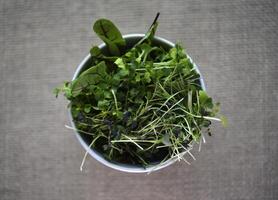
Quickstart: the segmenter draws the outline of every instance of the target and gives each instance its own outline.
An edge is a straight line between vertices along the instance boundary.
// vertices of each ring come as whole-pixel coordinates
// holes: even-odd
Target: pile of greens
[[[200,143],[203,132],[210,134],[209,128],[212,120],[224,121],[215,117],[218,112],[219,104],[214,104],[212,100],[202,88],[200,84],[200,76],[195,69],[193,64],[181,46],[177,44],[172,49],[167,49],[154,43],[154,36],[158,23],[158,14],[153,23],[143,38],[131,47],[127,45],[118,28],[110,21],[106,19],[100,19],[95,22],[93,29],[98,36],[105,42],[107,49],[106,53],[96,45],[90,49],[91,59],[91,67],[82,72],[75,80],[67,82],[61,87],[55,89],[55,94],[62,92],[70,102],[70,107],[75,125],[75,129],[81,134],[87,135],[90,141],[90,147],[101,153],[108,161],[144,166],[144,167],[163,162],[171,158],[183,159],[183,155],[189,152],[194,142]]]

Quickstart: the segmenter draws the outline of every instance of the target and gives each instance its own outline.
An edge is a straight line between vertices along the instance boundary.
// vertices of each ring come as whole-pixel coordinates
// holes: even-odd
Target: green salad
[[[112,22],[106,19],[98,19],[93,26],[93,30],[106,45],[106,53],[97,46],[93,46],[90,51],[91,57],[91,66],[79,74],[75,80],[66,82],[54,90],[55,94],[63,93],[68,100],[75,127],[70,127],[88,138],[88,145],[109,161],[117,163],[122,163],[146,167],[159,164],[171,158],[184,159],[184,155],[190,151],[194,143],[201,143],[204,134],[212,135],[209,128],[212,120],[226,122],[224,117],[217,115],[219,111],[219,103],[214,103],[212,99],[201,86],[200,75],[180,44],[176,44],[173,48],[167,49],[154,43],[154,37],[158,24],[158,14],[145,36],[134,45],[129,47],[119,30]]]

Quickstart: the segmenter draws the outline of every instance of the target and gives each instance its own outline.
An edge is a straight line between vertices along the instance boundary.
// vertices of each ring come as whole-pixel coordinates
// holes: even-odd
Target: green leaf
[[[140,82],[141,78],[140,72],[139,74],[138,72],[136,76],[135,75],[135,80],[136,82]]]
[[[228,121],[226,117],[222,115],[221,117],[220,115],[221,122],[224,127],[227,127],[228,125]]]
[[[169,52],[169,58],[173,59],[173,61],[174,59],[176,63],[178,63],[183,59],[186,59],[187,57],[184,49],[178,44],[176,44],[175,47],[171,48]],[[183,60],[185,61],[187,60]]]
[[[205,103],[208,98],[207,93],[205,91],[201,90],[199,92],[199,99],[200,103]]]
[[[72,106],[71,108],[71,112],[74,118],[76,118],[78,115],[80,111],[78,111],[80,110],[76,108],[78,107]]]
[[[121,76],[119,77],[127,77],[125,76],[129,75],[129,70],[127,69],[122,69],[117,73]]]
[[[200,140],[201,134],[198,132],[193,132],[193,135],[192,136],[194,141],[198,142]]]
[[[61,86],[54,89],[53,92],[55,94],[56,98],[58,97],[59,93],[63,92],[65,97],[70,100],[72,97],[71,89],[70,86],[71,88],[71,83],[69,82],[63,82],[65,83]]]
[[[123,112],[119,111],[115,111],[114,113],[113,111],[113,115],[117,116],[117,118],[122,119],[123,117]]]
[[[102,53],[99,47],[97,46],[93,46],[90,51],[91,56],[95,57],[99,57],[103,54]]]
[[[106,69],[107,71],[107,67],[104,61],[101,62],[95,66],[91,67],[83,72],[82,72],[78,78],[88,75],[99,75],[101,77],[105,77],[107,74]]]
[[[91,109],[91,105],[89,104],[85,104],[84,111],[86,113],[90,113]]]
[[[125,41],[122,36],[122,35],[119,30],[110,20],[104,19],[100,19],[96,21],[93,26],[93,29],[98,36],[105,42],[108,47],[109,50],[112,55],[116,55],[118,56],[121,54],[120,49],[120,47],[125,46]]]
[[[182,59],[187,58],[187,56],[184,49],[180,44],[176,44],[175,47],[177,50],[177,58],[178,60]]]
[[[172,59],[176,59],[177,57],[177,49],[178,48],[174,47],[170,49],[169,54]]]
[[[128,75],[129,75],[130,71],[129,73],[129,70],[126,65],[123,59],[122,58],[118,58],[114,63],[120,68],[115,76],[119,78],[120,79]]]
[[[100,110],[106,110],[107,109],[111,102],[107,100],[102,100],[98,101],[98,104],[97,105]]]
[[[108,99],[112,99],[112,95],[110,91],[108,89],[107,91],[103,91],[104,98]]]
[[[149,72],[145,72],[144,75],[144,80],[148,83],[152,82],[151,81],[150,75],[151,76]]]
[[[126,69],[126,66],[122,58],[119,58],[114,62],[119,68]]]
[[[106,68],[107,68],[104,61],[103,61],[99,63],[99,64],[88,69],[82,73],[81,73],[79,77],[72,82],[71,93],[72,91],[72,96],[75,97],[81,94],[83,90],[92,85],[98,84],[101,81],[105,81],[106,78],[107,80],[108,75],[106,72]]]

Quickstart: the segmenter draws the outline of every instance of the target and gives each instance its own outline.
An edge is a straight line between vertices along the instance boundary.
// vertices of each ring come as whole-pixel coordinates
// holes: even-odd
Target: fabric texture
[[[175,1],[149,0],[93,0],[49,0],[45,1],[25,0],[0,0],[0,170],[0,200],[7,200],[90,200],[120,200],[124,199],[141,200],[157,199],[162,200],[274,200],[278,200],[278,89],[278,39],[278,0],[179,0]],[[66,108],[67,102],[62,96],[56,100],[51,90],[65,80],[70,80],[78,64],[87,54],[92,44],[97,44],[101,42],[92,31],[92,23],[97,19],[102,17],[110,19],[119,27],[123,34],[134,33],[144,33],[159,10],[161,13],[157,35],[174,42],[179,42],[185,46],[188,53],[199,66],[204,77],[208,93],[222,104],[222,113],[229,119],[229,125],[226,129],[216,122],[212,129],[213,137],[206,136],[207,143],[202,146],[202,152],[194,151],[196,161],[191,160],[191,166],[181,162],[149,175],[123,173],[107,168],[90,157],[85,164],[83,172],[78,171],[84,152],[71,130],[66,129],[64,125],[69,124]]]

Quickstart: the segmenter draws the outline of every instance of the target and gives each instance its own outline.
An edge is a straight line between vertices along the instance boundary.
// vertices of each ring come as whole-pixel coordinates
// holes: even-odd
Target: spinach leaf
[[[102,56],[102,53],[99,47],[98,46],[94,46],[90,49],[90,53],[92,57],[97,57],[97,58]]]
[[[109,75],[106,72],[107,67],[104,61],[103,61],[99,63],[99,64],[88,69],[79,75],[79,77],[72,82],[71,91],[73,97],[75,97],[81,94],[83,90],[88,88],[89,86],[98,84],[102,81],[108,80],[107,79]]]
[[[100,19],[96,21],[93,26],[93,29],[95,32],[106,44],[107,45],[111,55],[113,55],[117,56],[121,55],[121,47],[125,46],[125,41],[122,36],[122,35],[119,30],[110,20],[104,19]]]
[[[107,56],[102,53],[101,49],[97,46],[93,46],[90,50],[90,53],[92,58],[95,62],[108,61],[115,62],[116,59],[117,61],[118,56]]]

